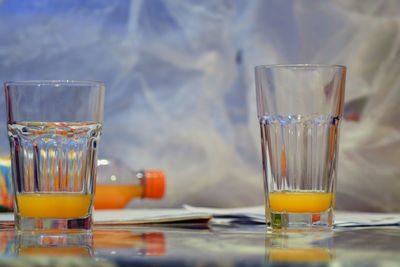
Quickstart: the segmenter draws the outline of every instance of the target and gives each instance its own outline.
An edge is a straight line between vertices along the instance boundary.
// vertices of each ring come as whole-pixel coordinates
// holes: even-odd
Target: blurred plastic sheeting
[[[348,66],[346,101],[346,116],[351,120],[342,122],[337,208],[400,212],[400,122],[399,115],[400,79],[400,1],[319,1],[315,0],[285,1],[274,0],[232,1],[144,1],[96,1],[60,0],[18,1],[0,0],[0,80],[53,79],[97,80],[105,81],[107,85],[104,132],[100,150],[102,156],[117,157],[136,169],[145,168],[157,168],[165,170],[167,177],[167,194],[163,202],[133,202],[130,206],[179,206],[183,203],[194,205],[224,207],[263,204],[263,187],[260,157],[259,130],[256,114],[253,69],[254,65],[280,63],[322,63],[343,64]],[[0,125],[1,135],[0,146],[3,151],[8,151],[4,111]],[[3,91],[0,104],[4,107]]]

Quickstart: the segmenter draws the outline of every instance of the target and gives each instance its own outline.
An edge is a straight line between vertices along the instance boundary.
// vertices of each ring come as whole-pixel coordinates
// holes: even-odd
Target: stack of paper
[[[96,210],[94,214],[94,221],[95,225],[121,225],[138,224],[183,223],[207,223],[212,219],[212,214],[203,212],[195,212],[183,209],[123,209],[119,210]]]

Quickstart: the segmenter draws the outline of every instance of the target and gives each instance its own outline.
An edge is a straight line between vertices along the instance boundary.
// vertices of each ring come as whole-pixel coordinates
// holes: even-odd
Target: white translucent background
[[[112,157],[122,160],[133,169],[163,169],[167,175],[168,184],[166,196],[162,201],[132,201],[131,207],[178,207],[184,204],[221,207],[230,207],[262,204],[264,200],[258,123],[256,113],[253,69],[254,65],[280,63],[320,63],[343,64],[349,68],[346,90],[346,116],[353,119],[342,122],[340,150],[337,208],[378,211],[400,211],[400,1],[350,1],[346,0],[326,1],[304,0],[292,1],[268,0],[192,1],[133,0],[107,1],[50,0],[22,1],[0,0],[0,80],[60,79],[79,80],[99,80],[107,83],[104,130],[100,148],[102,156]],[[8,152],[5,122],[4,92],[1,91],[0,151]]]

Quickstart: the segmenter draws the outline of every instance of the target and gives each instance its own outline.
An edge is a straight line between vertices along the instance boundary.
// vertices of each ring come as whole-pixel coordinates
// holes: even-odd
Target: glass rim
[[[284,69],[282,68],[291,69],[318,69],[329,68],[346,69],[346,65],[334,64],[316,64],[312,63],[310,64],[273,64],[259,65],[255,66],[256,71],[257,70],[262,69]]]
[[[6,86],[36,86],[38,87],[43,85],[64,86],[93,86],[95,85],[101,87],[105,87],[105,83],[100,81],[91,81],[69,80],[22,80],[18,81],[16,80],[12,80],[10,81],[5,81],[4,84]]]

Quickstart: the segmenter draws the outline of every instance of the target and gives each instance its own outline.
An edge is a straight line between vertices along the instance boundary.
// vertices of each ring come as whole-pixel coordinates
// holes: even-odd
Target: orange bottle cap
[[[164,196],[165,190],[165,175],[163,171],[159,170],[147,170],[149,171],[145,171],[145,192],[144,197],[147,198],[161,198]]]
[[[166,242],[165,237],[163,233],[153,232],[151,233],[146,233],[143,235],[145,242],[145,246],[146,250],[145,254],[148,256],[162,256],[165,254],[166,250]]]

